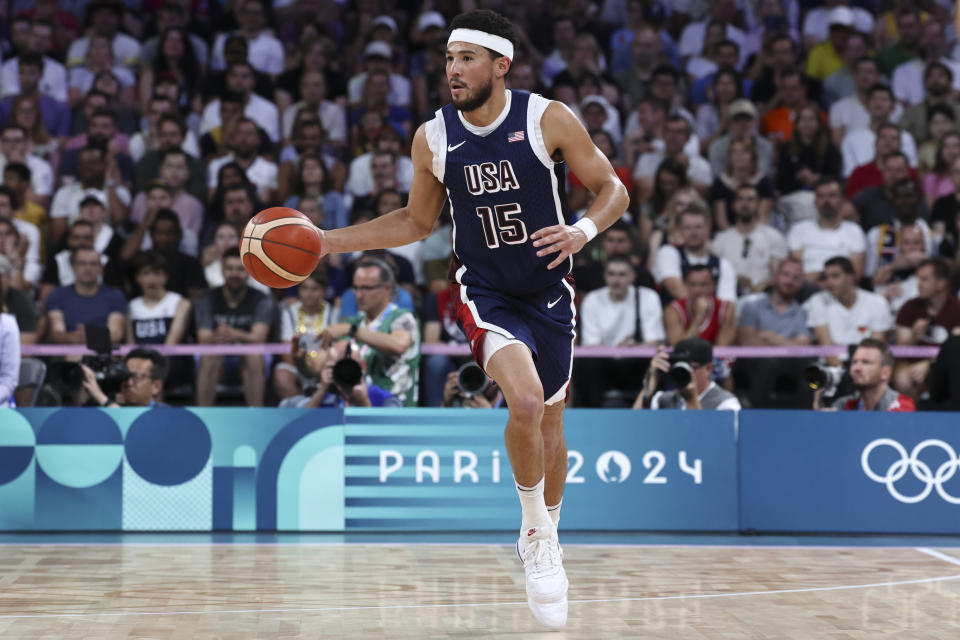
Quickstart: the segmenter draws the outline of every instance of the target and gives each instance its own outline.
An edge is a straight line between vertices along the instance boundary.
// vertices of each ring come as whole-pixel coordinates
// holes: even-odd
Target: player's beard
[[[492,94],[492,77],[486,84],[479,86],[473,91],[472,95],[459,101],[456,97],[452,97],[452,102],[455,108],[463,112],[470,112],[482,107]]]

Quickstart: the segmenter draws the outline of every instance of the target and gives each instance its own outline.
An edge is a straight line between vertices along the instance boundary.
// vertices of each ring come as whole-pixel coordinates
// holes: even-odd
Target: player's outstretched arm
[[[429,235],[447,197],[445,188],[432,173],[432,154],[426,141],[425,126],[421,125],[414,137],[412,152],[415,174],[406,206],[362,224],[339,229],[322,232],[322,253],[341,253],[402,246],[424,238]]]
[[[571,170],[596,197],[585,216],[595,225],[598,232],[605,230],[624,214],[629,204],[629,194],[606,157],[594,144],[586,130],[577,118],[564,104],[554,101],[546,109],[540,123],[546,148],[551,152],[560,151]],[[558,256],[547,266],[552,269],[563,263],[570,255],[579,251],[589,239],[581,227],[568,225],[555,225],[538,230],[531,235],[535,247],[541,247],[537,255],[543,256],[558,252]]]

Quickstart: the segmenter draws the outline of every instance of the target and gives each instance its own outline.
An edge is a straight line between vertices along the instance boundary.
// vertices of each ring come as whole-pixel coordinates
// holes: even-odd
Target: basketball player
[[[567,107],[534,94],[506,89],[506,78],[514,56],[513,33],[510,21],[491,11],[481,10],[459,15],[451,22],[445,67],[453,101],[416,131],[411,154],[415,169],[408,205],[364,224],[323,232],[323,253],[339,253],[398,246],[427,237],[448,197],[453,219],[452,291],[459,320],[477,361],[502,389],[510,411],[504,438],[522,507],[522,524],[517,550],[525,568],[528,604],[538,620],[550,627],[563,627],[567,617],[567,582],[556,531],[567,468],[562,416],[571,372],[575,319],[574,292],[569,276],[573,255],[598,233],[616,221],[628,207],[628,194],[603,153],[595,147],[581,123]],[[597,197],[584,218],[569,226],[564,187],[564,162]]]

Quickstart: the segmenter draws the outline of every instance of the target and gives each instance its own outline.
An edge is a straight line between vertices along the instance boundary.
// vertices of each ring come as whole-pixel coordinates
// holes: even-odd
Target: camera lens
[[[679,361],[672,364],[668,374],[670,381],[679,389],[685,388],[690,382],[692,378],[692,373],[693,369],[689,363],[684,361]]]
[[[343,358],[334,364],[332,372],[333,379],[336,385],[345,390],[351,389],[360,383],[362,378],[362,369],[359,363],[351,358]]]
[[[828,381],[826,372],[820,367],[816,365],[810,365],[804,369],[804,378],[808,387],[812,390],[817,390],[827,385]]]
[[[477,395],[485,391],[488,385],[488,380],[487,376],[481,368],[476,364],[472,362],[467,362],[458,369],[457,383],[460,393],[468,397]]]

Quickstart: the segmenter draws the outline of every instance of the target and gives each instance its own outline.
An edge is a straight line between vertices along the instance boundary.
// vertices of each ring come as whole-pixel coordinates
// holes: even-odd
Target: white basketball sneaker
[[[568,580],[562,565],[562,554],[555,529],[529,529],[518,539],[517,551],[525,570],[528,604],[535,617],[543,624],[552,628],[560,628],[566,625],[568,610]]]

